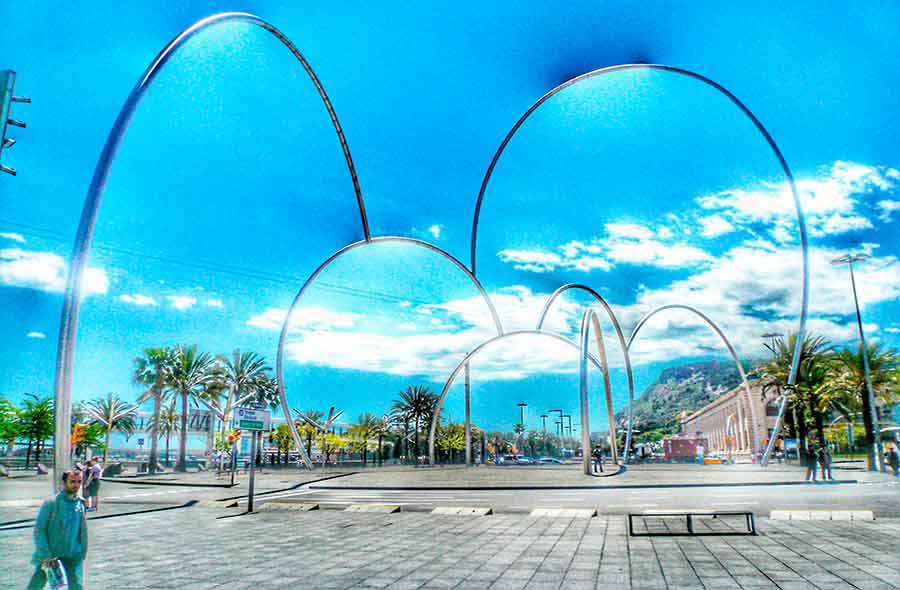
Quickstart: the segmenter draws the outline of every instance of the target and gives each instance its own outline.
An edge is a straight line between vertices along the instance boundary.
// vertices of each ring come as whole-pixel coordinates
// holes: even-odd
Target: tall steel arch
[[[553,88],[534,103],[517,121],[503,139],[490,162],[480,188],[475,207],[470,246],[470,267],[473,273],[477,274],[476,264],[477,242],[480,214],[487,188],[496,165],[511,140],[525,122],[541,105],[560,92],[585,80],[624,70],[635,70],[639,69],[664,71],[694,79],[718,91],[740,110],[761,134],[776,158],[790,187],[797,218],[802,262],[802,285],[801,306],[796,344],[794,350],[787,385],[792,386],[797,382],[802,338],[806,328],[809,296],[809,269],[808,240],[805,219],[794,177],[780,149],[766,128],[747,106],[724,86],[696,72],[663,64],[622,64],[592,71],[573,78]],[[772,450],[786,409],[787,395],[782,395],[775,426],[762,460],[764,466]]]
[[[75,345],[81,298],[81,284],[91,246],[92,236],[102,199],[114,159],[137,107],[159,73],[176,51],[201,31],[227,22],[242,22],[260,27],[281,41],[298,61],[310,78],[327,110],[341,145],[354,188],[365,240],[371,240],[365,207],[354,164],[343,131],[333,107],[321,83],[309,63],[292,42],[277,28],[255,15],[239,12],[229,12],[214,15],[196,22],[178,35],[164,47],[143,73],[123,104],[108,135],[94,172],[84,204],[71,256],[61,318],[56,366],[55,395],[56,421],[54,439],[54,485],[58,487],[60,479],[57,475],[69,466],[71,391]]]

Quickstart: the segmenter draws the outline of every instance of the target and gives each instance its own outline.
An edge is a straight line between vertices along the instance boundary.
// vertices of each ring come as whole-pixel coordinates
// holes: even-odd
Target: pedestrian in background
[[[895,477],[900,477],[900,451],[895,443],[893,444],[885,454],[887,463],[889,464]]]
[[[96,511],[99,503],[100,478],[102,477],[102,468],[99,463],[98,459],[95,457],[88,462],[87,473],[86,492],[87,510],[90,512]]]
[[[807,448],[802,451],[802,457],[806,466],[806,474],[805,479],[814,483],[817,481],[817,457],[815,448]]]
[[[28,590],[40,590],[44,588],[48,578],[45,568],[49,569],[61,566],[64,570],[67,578],[69,590],[83,590],[82,565],[88,549],[88,540],[84,501],[78,496],[83,480],[81,472],[74,470],[68,470],[62,474],[63,489],[54,498],[44,501],[39,511],[33,530],[35,549],[31,560],[36,569],[27,587]]]
[[[603,460],[603,454],[600,445],[596,445],[594,449],[592,454],[594,459],[593,470],[594,473],[603,472],[603,468],[602,464]]]
[[[832,457],[828,447],[821,447],[818,452],[817,458],[821,469],[823,481],[833,481],[832,464]]]

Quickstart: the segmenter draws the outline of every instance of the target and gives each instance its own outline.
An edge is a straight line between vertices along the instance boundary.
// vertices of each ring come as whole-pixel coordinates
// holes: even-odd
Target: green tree
[[[833,348],[824,337],[806,333],[801,342],[797,376],[795,385],[789,389],[787,385],[796,342],[796,334],[790,334],[787,339],[780,337],[775,339],[773,344],[765,344],[773,354],[772,358],[756,364],[756,371],[761,374],[763,385],[763,394],[774,388],[778,394],[787,393],[789,407],[795,410],[798,420],[796,425],[798,438],[801,448],[805,448],[809,430],[808,419],[813,419],[818,443],[821,447],[826,445],[823,415],[819,402],[827,387],[834,361]]]
[[[135,431],[135,419],[138,407],[124,401],[110,393],[104,398],[97,398],[84,404],[84,410],[90,417],[91,423],[96,424],[103,430],[105,437],[103,452],[103,463],[106,463],[108,449],[110,445],[110,438],[113,431],[118,430],[130,435]]]
[[[88,449],[100,449],[105,451],[107,447],[104,443],[105,430],[98,424],[88,424],[83,433],[83,438],[81,442],[75,445],[75,451],[76,455],[80,455],[86,457]]]
[[[272,399],[266,399],[275,383],[268,376],[270,369],[263,357],[253,352],[243,352],[239,349],[234,349],[230,358],[223,356],[219,358],[222,367],[221,380],[227,393],[222,414],[222,434],[224,432],[234,406],[239,406],[252,401],[262,401],[268,404]]]
[[[52,437],[54,433],[54,407],[52,397],[39,397],[33,394],[26,394],[22,408],[19,412],[21,428],[20,437],[27,439],[26,464],[26,470],[30,465],[31,451],[35,448],[35,455],[39,460],[46,440]]]
[[[833,373],[829,389],[824,395],[827,401],[852,421],[854,410],[860,407],[864,424],[867,459],[870,469],[876,465],[874,430],[872,420],[872,409],[868,398],[861,344],[855,350],[845,349],[836,353]],[[900,391],[900,357],[895,350],[885,348],[879,344],[869,344],[866,351],[872,388],[877,401],[881,402],[884,406],[890,406],[897,402]]]
[[[216,388],[219,375],[214,357],[207,352],[199,353],[197,345],[190,346],[180,345],[175,348],[167,374],[167,385],[169,390],[179,398],[181,403],[179,447],[179,459],[175,469],[182,472],[186,472],[189,404],[198,400],[207,394],[208,390]]]
[[[424,386],[418,385],[409,387],[400,393],[400,398],[393,402],[392,410],[397,414],[405,417],[413,423],[414,446],[415,456],[420,456],[419,434],[422,425],[430,423],[438,396]]]
[[[362,463],[363,467],[367,466],[368,451],[370,450],[371,439],[376,436],[379,424],[379,419],[373,413],[364,413],[359,416],[356,424],[352,425],[348,430],[347,435],[351,450],[355,450],[361,453]]]
[[[289,454],[292,449],[295,448],[294,441],[290,428],[287,424],[279,424],[272,433],[271,438],[272,442],[278,451],[283,455],[285,464],[289,462]]]
[[[5,455],[11,456],[14,449],[15,440],[21,435],[22,429],[22,425],[20,418],[19,410],[10,400],[5,397],[0,397],[0,443],[6,446]]]
[[[168,405],[163,407],[157,417],[151,419],[151,426],[154,431],[165,437],[165,461],[166,465],[170,465],[170,439],[172,435],[179,432],[183,423],[181,416],[176,410],[175,401],[173,401]]]
[[[298,433],[304,437],[306,441],[306,447],[307,457],[312,457],[312,442],[314,437],[318,434],[318,430],[313,425],[303,421],[298,421],[296,424],[298,429]],[[317,410],[308,410],[303,414],[313,421],[321,423],[324,417],[324,412]]]
[[[450,463],[454,462],[455,458],[455,452],[465,450],[465,428],[463,424],[459,423],[450,422],[445,425],[438,425],[436,429],[435,440],[435,447],[439,450],[447,453]]]
[[[138,403],[143,404],[152,401],[153,405],[153,410],[148,433],[150,438],[149,473],[155,473],[158,462],[158,442],[160,434],[152,429],[152,425],[158,421],[165,395],[167,379],[167,371],[171,365],[172,350],[164,347],[150,347],[143,350],[142,355],[135,358],[134,363],[133,382],[148,388],[138,397]]]

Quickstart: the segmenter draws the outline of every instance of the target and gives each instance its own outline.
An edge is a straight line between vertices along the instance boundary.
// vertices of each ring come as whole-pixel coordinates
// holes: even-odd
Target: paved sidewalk
[[[778,588],[786,590],[813,588],[870,590],[896,588],[900,578],[900,556],[894,542],[900,532],[900,519],[850,523],[758,521],[759,537],[628,538],[623,516],[582,519],[502,515],[474,517],[405,513],[386,515],[322,511],[306,513],[272,512],[217,520],[229,512],[212,509],[191,508],[99,521],[91,525],[91,548],[87,567],[89,588],[168,588],[252,590],[291,588],[341,588],[576,589],[703,589]],[[30,571],[31,531],[0,532],[0,588],[23,588]]]

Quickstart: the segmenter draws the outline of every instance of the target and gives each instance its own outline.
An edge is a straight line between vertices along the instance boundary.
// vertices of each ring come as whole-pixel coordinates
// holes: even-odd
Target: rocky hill
[[[644,432],[658,430],[662,434],[677,432],[679,428],[678,419],[682,411],[692,412],[697,410],[740,383],[740,377],[734,364],[730,362],[712,360],[675,366],[664,369],[653,383],[644,390],[635,403],[634,416],[634,428]],[[617,424],[624,426],[626,414],[624,409],[616,414]]]

